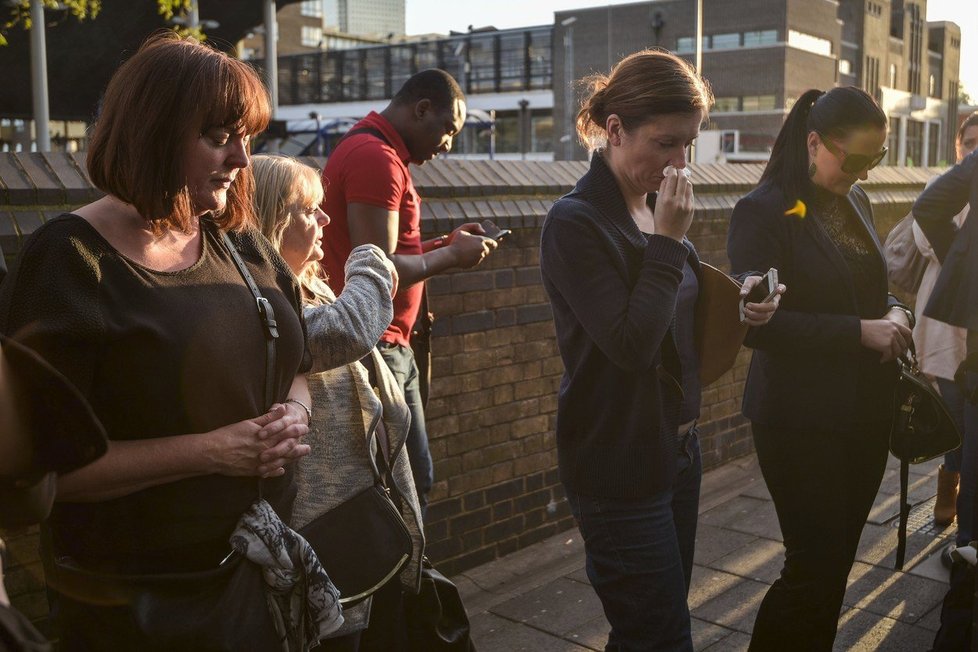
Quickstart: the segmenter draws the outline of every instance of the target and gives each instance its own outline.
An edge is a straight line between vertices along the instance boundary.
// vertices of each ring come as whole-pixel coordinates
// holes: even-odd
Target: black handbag
[[[907,523],[911,506],[908,501],[909,465],[925,462],[957,448],[961,445],[961,435],[942,397],[919,369],[914,348],[912,344],[910,350],[898,360],[899,375],[894,393],[894,411],[889,444],[891,453],[900,460],[900,510],[898,544],[895,568],[901,571],[905,560]]]
[[[134,624],[146,641],[152,641],[152,650],[191,650],[201,652],[227,652],[274,649],[281,645],[267,602],[261,567],[234,552],[225,562],[215,568],[202,571],[145,575],[116,575],[91,571],[82,568],[66,557],[44,560],[47,583],[60,594],[79,603],[126,607]],[[105,632],[106,641],[112,641],[113,632]]]
[[[399,499],[393,479],[393,461],[386,440],[378,435],[379,415],[370,426],[370,437],[376,444],[376,455],[373,460],[374,484],[357,495],[314,519],[297,531],[311,544],[331,580],[340,592],[340,603],[345,607],[361,602],[379,589],[398,573],[410,560],[413,549],[413,543],[398,507],[392,499],[392,492]],[[360,361],[367,369],[371,387],[377,387],[377,372],[372,356],[368,354]]]
[[[413,544],[406,526],[383,485],[378,484],[371,487],[313,520],[298,531],[311,545],[331,580],[340,592],[340,604],[349,607],[369,597],[401,570],[410,559]]]
[[[420,592],[416,595],[404,593],[404,606],[409,648],[413,652],[474,652],[476,648],[471,639],[470,625],[467,614],[456,586],[446,577],[435,569],[426,557],[422,559],[422,571]]]

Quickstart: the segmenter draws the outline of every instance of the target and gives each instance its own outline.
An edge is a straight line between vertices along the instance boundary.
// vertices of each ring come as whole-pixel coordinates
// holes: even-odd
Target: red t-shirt
[[[363,203],[399,213],[398,238],[394,254],[422,254],[420,223],[420,199],[416,192],[407,166],[410,159],[409,151],[400,136],[388,120],[375,111],[354,125],[353,129],[368,127],[376,129],[385,135],[390,144],[385,143],[374,135],[367,133],[356,134],[343,140],[328,158],[323,174],[325,197],[322,207],[331,220],[324,230],[323,247],[325,255],[322,263],[328,275],[329,285],[339,295],[345,284],[344,266],[352,249],[348,227],[347,208],[348,203]],[[419,282],[406,287],[400,286],[394,300],[394,318],[381,340],[408,346],[411,330],[418,315],[424,284]]]

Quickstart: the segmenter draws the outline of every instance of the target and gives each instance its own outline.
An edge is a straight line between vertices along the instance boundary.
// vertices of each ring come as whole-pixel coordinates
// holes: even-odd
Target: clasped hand
[[[291,403],[276,403],[265,414],[211,431],[216,443],[213,459],[219,474],[234,476],[246,476],[275,477],[283,475],[287,465],[310,453],[310,447],[301,440],[309,431],[307,416],[302,408]]]

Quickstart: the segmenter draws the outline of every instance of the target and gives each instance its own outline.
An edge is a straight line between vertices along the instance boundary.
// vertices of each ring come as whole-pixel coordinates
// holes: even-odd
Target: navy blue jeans
[[[634,499],[608,498],[576,494],[565,487],[569,503],[585,544],[587,576],[600,600],[611,628],[605,651],[610,652],[654,651],[693,652],[687,598],[691,578],[702,467],[698,440],[694,430],[684,443],[679,453],[677,477],[672,487],[652,496]]]
[[[427,506],[428,496],[434,481],[433,464],[428,442],[423,405],[420,392],[419,375],[412,348],[381,342],[378,349],[402,390],[410,412],[411,422],[405,445],[411,465],[416,489],[423,514]]]

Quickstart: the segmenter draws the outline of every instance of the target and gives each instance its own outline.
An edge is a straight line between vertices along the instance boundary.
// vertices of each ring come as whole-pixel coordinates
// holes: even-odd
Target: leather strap
[[[276,340],[279,336],[273,308],[268,299],[264,297],[233,243],[227,233],[222,230],[222,239],[236,267],[255,299],[257,311],[261,321],[265,337],[266,345],[263,409],[267,411],[275,401],[274,380],[276,365]],[[258,496],[260,500],[263,495],[263,480],[259,476],[258,483]]]
[[[268,410],[274,402],[274,374],[276,366],[276,340],[279,336],[273,308],[271,304],[261,293],[256,283],[226,232],[222,232],[222,237],[234,263],[249,289],[255,298],[257,311],[262,323],[266,344],[266,359],[264,385],[264,409]]]

